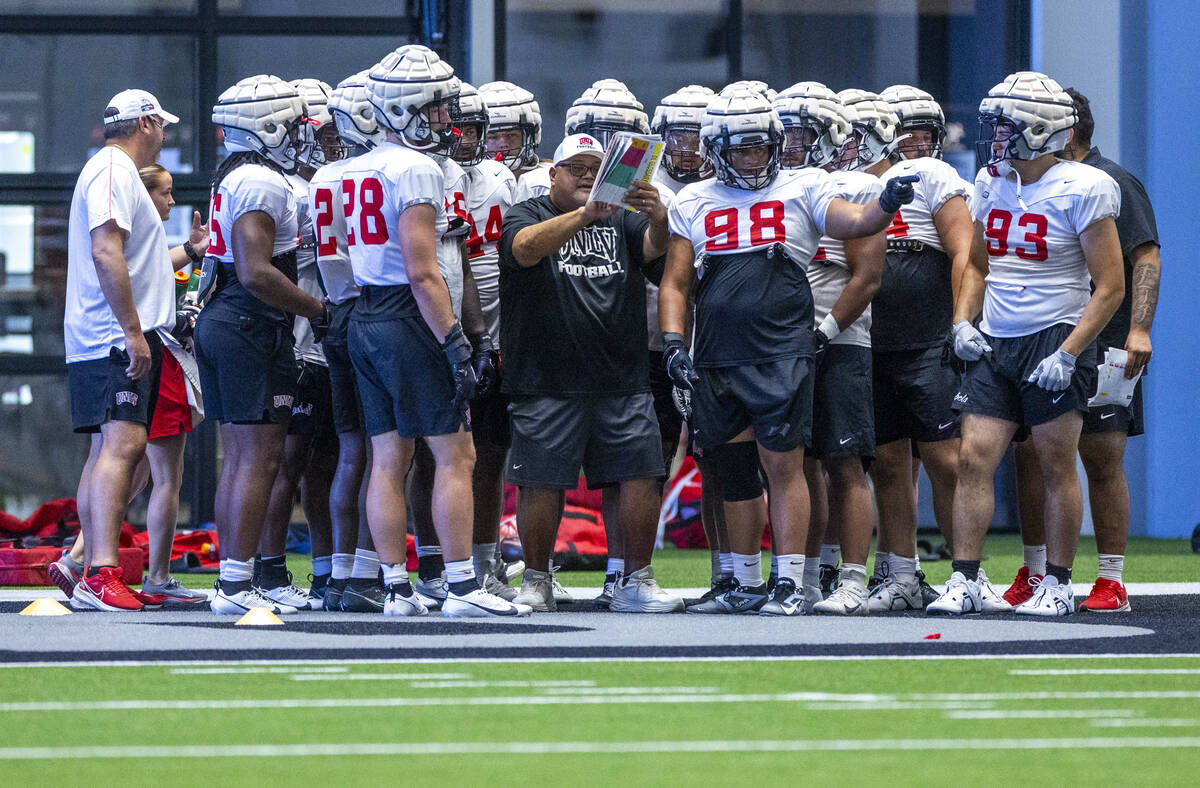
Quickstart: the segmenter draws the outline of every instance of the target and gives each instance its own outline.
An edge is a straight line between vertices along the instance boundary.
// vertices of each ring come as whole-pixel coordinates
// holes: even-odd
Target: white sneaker
[[[520,590],[514,598],[512,603],[528,606],[535,612],[554,612],[558,608],[553,593],[550,573],[527,568],[524,571],[523,582]]]
[[[843,584],[833,591],[828,598],[813,605],[813,612],[817,614],[848,616],[865,616],[868,612],[868,591],[865,585],[843,582]]]
[[[263,596],[258,589],[252,587],[233,593],[225,593],[218,582],[217,593],[210,602],[210,609],[214,614],[223,615],[242,615],[253,609],[266,609],[277,615],[293,614],[298,612],[297,608],[286,605],[281,605]]]
[[[920,610],[923,606],[921,588],[915,576],[908,582],[903,581],[895,575],[888,575],[870,594],[868,602],[868,611],[872,613],[882,613],[909,610]]]
[[[1071,615],[1076,611],[1072,586],[1059,584],[1056,579],[1048,574],[1038,586],[1033,595],[1030,599],[1016,607],[1014,612],[1023,615],[1030,615],[1046,617],[1054,617]]]
[[[961,572],[954,572],[948,580],[945,591],[934,601],[925,608],[928,614],[959,615],[981,612],[982,607],[980,587],[978,581],[967,580]]]
[[[771,616],[802,616],[808,613],[805,603],[805,596],[794,581],[788,578],[781,578],[777,582],[769,598],[759,611],[760,615]]]
[[[513,617],[522,617],[530,615],[534,609],[530,605],[512,603],[478,588],[460,597],[451,591],[442,607],[443,617],[458,618]]]
[[[429,611],[419,595],[413,589],[411,584],[404,583],[390,586],[386,588],[386,594],[383,612],[384,616],[397,616],[414,617],[427,615]]]
[[[550,574],[553,598],[557,604],[572,604],[574,600],[570,593],[565,590],[558,580],[556,573],[559,567],[552,567],[549,573]]]
[[[647,566],[622,577],[613,590],[613,598],[610,609],[614,612],[649,613],[670,613],[683,611],[685,606],[683,598],[671,594],[660,588],[654,578],[652,567]]]
[[[289,606],[298,610],[312,610],[319,609],[321,605],[321,600],[312,596],[305,590],[292,584],[269,589],[258,589],[262,596],[282,606]]]
[[[449,594],[448,585],[443,575],[427,580],[418,579],[414,586],[415,591],[423,605],[430,611],[439,610]]]
[[[978,573],[978,580],[980,592],[981,612],[986,613],[1009,613],[1014,611],[1013,607],[991,584],[984,570],[981,568]]]

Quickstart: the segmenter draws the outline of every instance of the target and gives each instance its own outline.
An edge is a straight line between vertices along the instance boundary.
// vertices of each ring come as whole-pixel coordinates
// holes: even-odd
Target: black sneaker
[[[940,595],[931,585],[927,583],[925,573],[918,569],[915,574],[919,584],[922,597],[922,603],[926,608],[934,601],[938,599]]]
[[[819,566],[819,581],[822,597],[823,599],[828,597],[839,584],[840,574],[837,568],[831,565],[825,565],[823,564]]]
[[[768,599],[759,610],[760,615],[787,616],[794,616],[805,615],[804,596],[794,581],[788,578],[783,578],[778,581]]]
[[[331,574],[314,575],[310,574],[308,577],[310,584],[309,595],[314,598],[319,599],[323,601],[326,589],[331,579]]]
[[[348,582],[348,579],[333,579],[331,578],[325,588],[322,600],[322,609],[331,612],[341,611],[341,604],[344,590]]]
[[[341,597],[341,610],[345,612],[378,613],[383,612],[387,593],[381,584],[372,579],[351,578],[347,582]]]
[[[699,614],[742,614],[757,615],[769,598],[765,583],[754,587],[738,586],[722,594],[716,596],[709,601],[685,607],[685,612]]]
[[[767,591],[768,595],[772,594],[775,588],[778,581],[778,575],[773,570],[769,575],[767,583]]]
[[[704,593],[701,597],[688,599],[685,600],[685,605],[688,606],[710,601],[718,596],[734,589],[737,587],[737,582],[733,575],[725,575],[713,581],[709,590]]]
[[[620,578],[620,573],[615,572],[606,574],[602,588],[601,594],[594,598],[593,603],[594,607],[599,610],[609,610],[612,602],[613,591]]]

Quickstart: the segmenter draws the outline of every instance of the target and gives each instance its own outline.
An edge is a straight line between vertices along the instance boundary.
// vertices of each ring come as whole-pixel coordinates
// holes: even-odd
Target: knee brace
[[[715,469],[721,486],[721,494],[724,501],[733,502],[752,500],[762,496],[764,490],[760,474],[760,464],[755,440],[724,444],[708,451],[706,465],[711,466]]]

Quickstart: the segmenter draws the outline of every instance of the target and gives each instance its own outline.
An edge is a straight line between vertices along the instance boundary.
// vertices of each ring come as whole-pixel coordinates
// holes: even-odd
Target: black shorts
[[[673,384],[666,371],[663,352],[650,350],[649,355],[650,385],[655,411],[659,426],[661,443],[668,446],[677,446],[682,431],[683,419],[675,405],[673,397]],[[663,458],[669,463],[673,458]]]
[[[287,424],[291,417],[297,376],[291,325],[237,313],[213,304],[202,311],[196,322],[195,343],[206,416],[221,423],[266,423]]]
[[[794,357],[760,364],[726,367],[706,367],[698,370],[699,380],[695,385],[691,426],[697,448],[704,450],[726,443],[748,427],[753,427],[756,441],[769,451],[784,452],[811,445],[813,390],[813,362],[811,358]]]
[[[291,419],[288,426],[288,435],[311,436],[315,442],[325,443],[336,439],[333,421],[331,384],[329,369],[321,364],[308,361],[299,361],[295,396]]]
[[[485,443],[506,448],[511,447],[511,437],[509,413],[509,395],[497,390],[485,396],[477,397],[471,402],[471,430],[475,443]]]
[[[1129,406],[1105,405],[1091,407],[1085,415],[1082,430],[1082,434],[1098,434],[1116,432],[1123,432],[1130,437],[1144,434],[1144,424],[1142,394],[1142,380],[1139,379],[1135,386],[1133,397]],[[1097,358],[1103,358],[1103,353],[1097,352]]]
[[[512,445],[506,477],[509,483],[519,486],[571,489],[577,486],[581,466],[591,489],[633,480],[665,477],[659,431],[650,393],[639,393],[614,396],[564,399],[536,396],[514,396],[510,407],[512,436]]]
[[[343,303],[330,306],[330,326],[322,345],[328,366],[330,380],[332,417],[335,431],[339,434],[363,431],[363,416],[357,381],[348,349],[348,335],[349,321],[356,299],[351,299]]]
[[[957,437],[961,434],[959,417],[953,407],[955,395],[959,388],[959,378],[952,368],[941,363],[942,347],[873,353],[873,381],[875,436],[876,446],[907,438],[922,442],[936,442]]]
[[[464,423],[461,415],[453,405],[454,387],[450,366],[431,331],[420,316],[351,321],[349,331],[350,356],[357,379],[367,434],[373,436],[395,431],[404,439],[457,433]]]
[[[872,403],[872,353],[871,348],[853,345],[831,344],[826,347],[818,364],[814,381],[812,443],[811,456],[821,459],[844,456],[873,457],[875,444],[874,410]]]
[[[125,372],[130,362],[127,351],[112,347],[107,358],[67,363],[73,430],[78,433],[98,433],[102,425],[110,421],[127,421],[141,424],[149,431],[158,397],[162,363],[162,343],[155,332],[144,334],[150,349],[151,370],[136,381],[129,379]]]
[[[1075,372],[1067,389],[1060,391],[1048,391],[1027,380],[1042,360],[1056,351],[1075,327],[1068,324],[1057,324],[1031,335],[1011,338],[994,338],[984,334],[993,351],[968,367],[959,392],[955,396],[955,408],[962,413],[974,413],[1004,420],[1031,428],[1050,421],[1067,412],[1076,410],[1084,414],[1088,412],[1087,401],[1095,390],[1097,381],[1096,347],[1093,342],[1077,359]]]

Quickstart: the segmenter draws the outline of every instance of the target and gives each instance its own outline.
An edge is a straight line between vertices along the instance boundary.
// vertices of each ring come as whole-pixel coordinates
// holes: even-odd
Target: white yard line
[[[1122,718],[1122,722],[1140,715],[1139,710],[1123,709],[1061,709],[1057,710],[1037,709],[1017,709],[1013,710],[953,710],[945,712],[944,716],[949,719],[962,720],[1057,719],[1084,719],[1101,718],[1105,719]]]
[[[1152,737],[1116,738],[1106,736],[1091,738],[895,739],[655,741],[478,742],[404,742],[332,744],[325,742],[309,744],[80,746],[0,748],[0,760],[195,758],[253,758],[362,756],[512,754],[520,755],[665,753],[863,751],[1061,750],[1097,749],[1102,750],[1188,748],[1200,748],[1200,737]]]
[[[469,679],[471,674],[465,673],[366,673],[330,675],[299,673],[290,676],[292,681],[368,681],[391,680],[409,681],[426,679],[455,680]]]
[[[592,680],[544,680],[522,681],[414,681],[409,685],[415,689],[464,689],[487,688],[519,688],[523,687],[532,688],[587,688],[594,687],[596,682]]]
[[[1200,668],[1082,668],[1080,669],[1015,669],[1007,671],[1010,675],[1019,676],[1084,676],[1117,675],[1200,675]]]
[[[176,675],[212,675],[269,674],[346,674],[350,669],[345,666],[332,666],[326,667],[314,666],[310,667],[300,666],[281,667],[277,666],[259,666],[257,667],[207,667],[185,668],[172,668],[170,672]]]
[[[1143,727],[1157,728],[1162,727],[1200,727],[1200,718],[1141,718],[1137,719],[1095,719],[1090,722],[1091,727],[1110,728]]]

